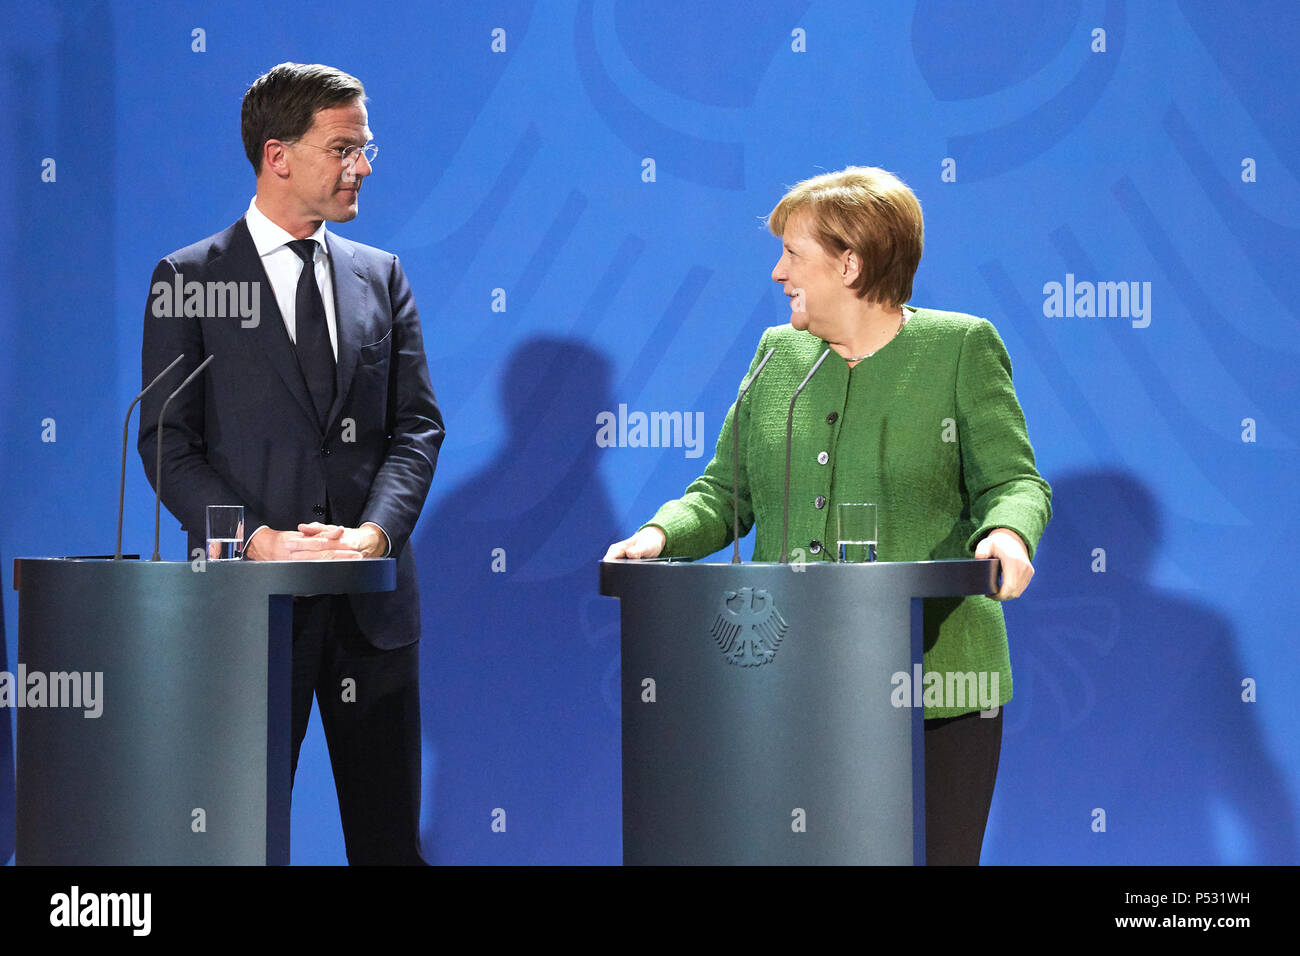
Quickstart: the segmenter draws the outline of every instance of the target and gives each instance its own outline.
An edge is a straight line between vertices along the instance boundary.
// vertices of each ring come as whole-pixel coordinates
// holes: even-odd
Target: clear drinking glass
[[[206,510],[207,528],[207,558],[211,561],[233,560],[241,557],[244,540],[244,510],[242,505],[209,505]]]
[[[838,561],[849,563],[875,562],[877,551],[877,506],[872,503],[842,503],[837,505],[837,531]]]

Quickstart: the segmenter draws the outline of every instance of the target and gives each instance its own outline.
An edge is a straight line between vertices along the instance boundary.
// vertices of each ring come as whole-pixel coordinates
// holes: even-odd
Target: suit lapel
[[[245,222],[241,219],[235,228],[231,243],[224,256],[228,261],[216,266],[223,273],[259,282],[259,324],[249,331],[255,342],[255,351],[272,366],[283,383],[311,421],[318,422],[318,417],[301,371],[293,344],[289,337],[271,285]]]
[[[336,377],[336,397],[328,417],[328,425],[331,429],[341,412],[351,386],[358,362],[360,345],[370,339],[364,337],[371,331],[367,319],[371,315],[370,294],[364,266],[358,262],[352,244],[326,231],[326,235],[334,286],[336,327],[338,347]]]

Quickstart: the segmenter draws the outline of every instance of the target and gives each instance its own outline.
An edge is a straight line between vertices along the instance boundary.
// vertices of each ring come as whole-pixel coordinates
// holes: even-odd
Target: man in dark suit
[[[216,358],[197,382],[171,404],[162,432],[163,501],[188,533],[191,552],[204,546],[207,504],[242,504],[245,509],[245,560],[393,557],[398,561],[395,592],[295,598],[293,623],[292,756],[295,771],[315,692],[329,747],[350,863],[419,863],[420,728],[418,674],[419,598],[409,539],[429,489],[444,431],[429,378],[419,319],[408,282],[395,255],[332,235],[324,223],[351,221],[377,150],[371,142],[363,87],[356,78],[327,66],[285,63],[255,81],[244,97],[241,122],[245,151],[257,174],[257,192],[245,216],[230,228],[163,258],[154,272],[144,325],[142,368],[145,383],[182,352],[187,357],[172,386],[210,354]],[[138,447],[151,482],[156,486],[157,415],[165,388],[144,399]]]

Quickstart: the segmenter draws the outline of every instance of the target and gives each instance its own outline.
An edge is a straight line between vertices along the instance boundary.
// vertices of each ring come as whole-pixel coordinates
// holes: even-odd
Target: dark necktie
[[[335,396],[335,359],[331,345],[324,304],[314,271],[314,257],[317,244],[314,239],[302,239],[289,242],[290,247],[304,261],[297,287],[295,304],[296,350],[301,369],[322,425],[328,425],[327,417]]]

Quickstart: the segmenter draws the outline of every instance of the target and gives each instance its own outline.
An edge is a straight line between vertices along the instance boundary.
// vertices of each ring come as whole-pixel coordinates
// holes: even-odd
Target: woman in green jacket
[[[1051,515],[1049,486],[1038,473],[1011,377],[1010,359],[994,327],[983,318],[907,306],[923,245],[923,221],[917,197],[892,174],[876,168],[854,167],[804,180],[785,195],[769,216],[769,229],[783,241],[783,252],[771,275],[791,301],[791,324],[766,330],[749,373],[771,347],[776,350],[746,398],[737,424],[735,408],[725,420],[714,459],[680,499],[666,503],[633,537],[610,546],[605,558],[704,557],[732,541],[732,428],[738,428],[740,528],[756,528],[755,561],[781,561],[787,414],[791,395],[827,347],[832,351],[796,403],[791,461],[788,549],[791,561],[834,560],[836,503],[871,502],[877,506],[879,559],[907,561],[978,557],[1000,559],[1003,578],[994,596],[926,600],[924,672],[982,673],[998,687],[997,716],[983,720],[974,701],[927,701],[925,714],[927,862],[977,864],[1000,753],[1002,711],[1013,690],[1001,601],[1018,597],[1033,578],[1032,554]]]

